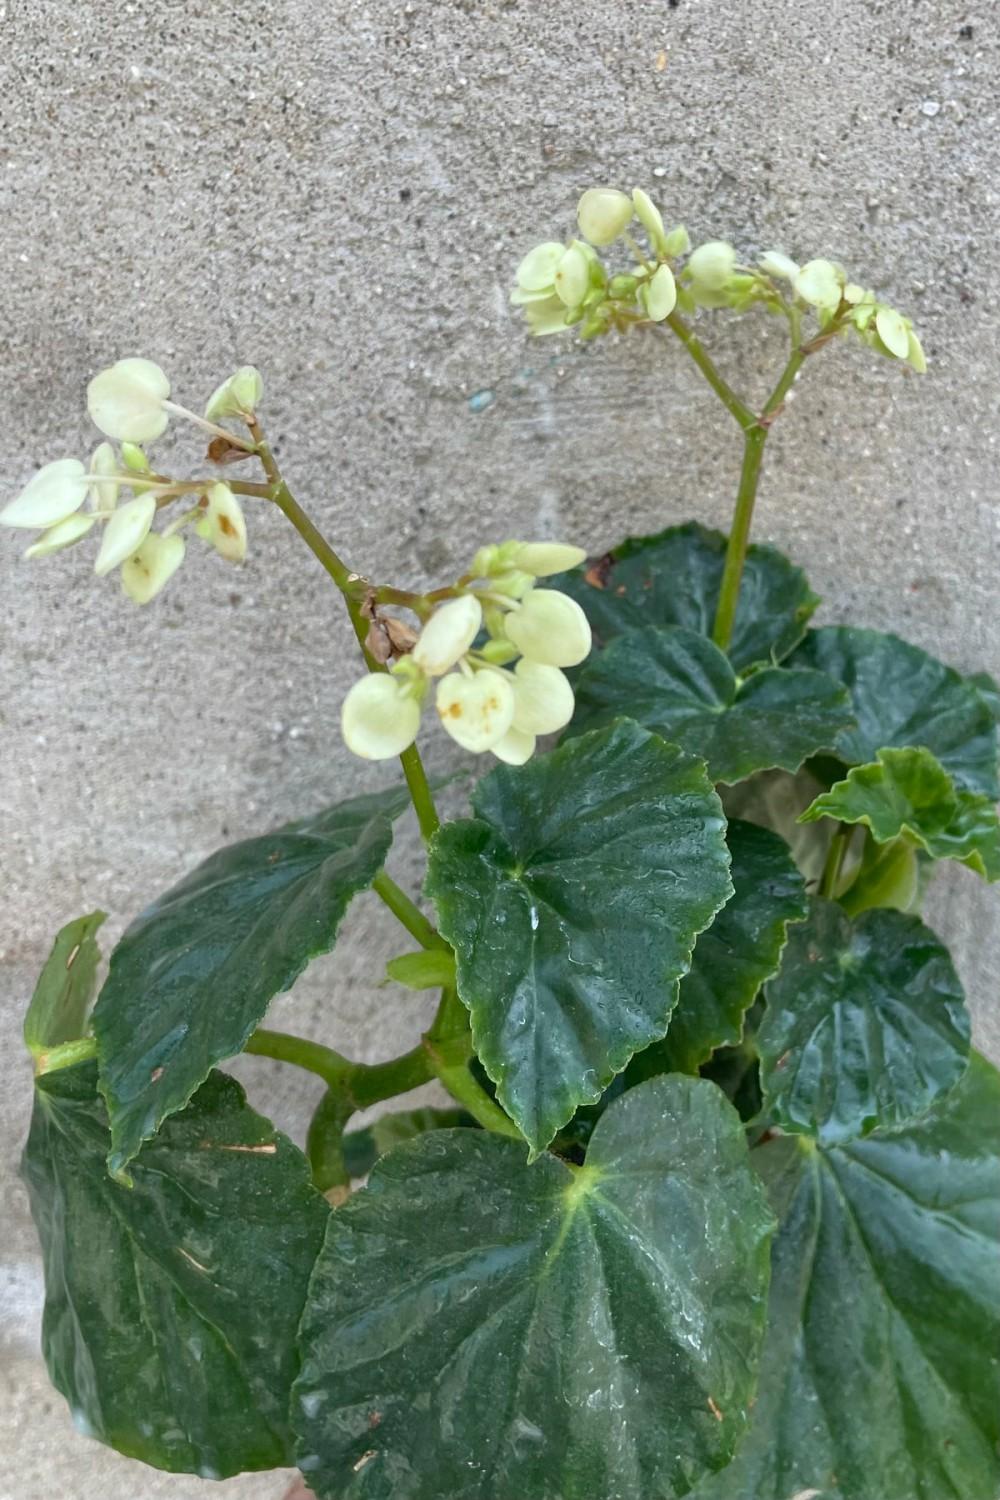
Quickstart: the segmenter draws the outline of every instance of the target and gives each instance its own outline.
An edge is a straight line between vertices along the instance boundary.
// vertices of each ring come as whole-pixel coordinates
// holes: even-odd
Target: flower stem
[[[383,870],[373,879],[373,889],[411,935],[426,949],[446,949],[450,946],[404,891]]]
[[[422,1044],[396,1058],[377,1064],[354,1062],[326,1046],[294,1035],[260,1028],[250,1037],[245,1052],[269,1057],[298,1066],[321,1077],[330,1089],[342,1096],[352,1113],[380,1101],[411,1090],[430,1080],[435,1074]]]
[[[679,313],[675,312],[668,316],[666,323],[680,340],[688,353],[710,386],[745,433],[756,425],[757,419],[754,413],[739,397],[722,376],[692,328]]]

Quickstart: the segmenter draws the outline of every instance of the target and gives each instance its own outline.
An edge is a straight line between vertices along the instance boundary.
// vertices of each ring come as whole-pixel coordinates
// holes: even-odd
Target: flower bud
[[[121,454],[124,465],[130,470],[137,473],[149,473],[151,465],[148,458],[141,446],[135,443],[125,441],[121,443]]]
[[[449,674],[439,681],[436,696],[437,710],[446,731],[462,747],[475,753],[481,753],[492,748],[503,739],[511,727],[515,703],[514,692],[509,675],[500,671],[484,669],[471,676],[460,673]]]
[[[528,660],[559,667],[569,667],[581,663],[590,651],[592,637],[589,623],[580,605],[568,596],[556,590],[536,589],[529,593],[517,609],[510,612],[505,623],[507,636]]]
[[[142,358],[126,358],[101,372],[90,381],[87,392],[87,403],[90,416],[100,430],[113,439],[138,443],[150,442],[162,434],[168,423],[168,414],[163,408],[163,402],[170,396],[170,382],[160,367],[153,362]]]
[[[823,259],[814,259],[803,266],[794,283],[795,293],[801,300],[814,307],[832,312],[839,306],[842,296],[844,277],[830,261]]]
[[[608,288],[609,295],[615,298],[631,298],[635,293],[639,283],[637,277],[631,275],[621,274],[613,277],[610,282]]]
[[[871,298],[871,294],[865,292],[865,290],[860,284],[851,282],[843,287],[842,295],[844,300],[852,306],[858,306],[866,300]]]
[[[565,252],[560,261],[555,274],[554,283],[556,294],[566,308],[576,308],[582,303],[590,287],[590,261],[582,247],[574,242]]]
[[[122,564],[121,577],[123,590],[134,603],[142,605],[149,602],[162,590],[181,564],[185,553],[184,539],[176,534],[168,536],[150,533],[131,556]]]
[[[531,573],[513,568],[506,573],[494,577],[490,582],[490,592],[509,599],[520,600],[534,585],[536,576]]]
[[[656,271],[647,286],[643,287],[643,298],[649,318],[654,322],[660,322],[667,318],[675,309],[677,297],[676,284],[670,267],[663,263]]]
[[[23,555],[27,559],[33,559],[53,554],[73,544],[89,531],[96,522],[96,518],[93,514],[77,513],[45,530],[40,539],[26,549]]]
[[[254,366],[242,366],[216,389],[206,406],[204,414],[206,418],[215,421],[223,417],[253,415],[263,395],[263,381],[259,371]]]
[[[908,351],[907,360],[911,367],[919,374],[926,373],[927,367],[926,358],[918,336],[910,329],[908,333]]]
[[[503,762],[517,766],[525,763],[534,753],[536,746],[536,737],[512,726],[500,740],[491,747],[492,753]]]
[[[580,565],[586,558],[586,552],[582,548],[556,542],[518,543],[513,560],[516,567],[535,577],[543,577],[558,574]]]
[[[693,251],[687,263],[687,271],[698,288],[708,291],[721,291],[735,270],[736,258],[735,251],[731,245],[722,241],[711,241],[703,244]]]
[[[875,324],[880,338],[888,351],[896,358],[906,360],[909,355],[909,332],[906,320],[895,310],[886,306],[880,306],[876,315]]]
[[[691,242],[689,234],[685,227],[681,225],[676,227],[666,235],[664,243],[664,253],[668,259],[673,259],[688,254],[691,248]]]
[[[543,294],[552,290],[559,263],[566,252],[566,247],[560,242],[543,242],[529,251],[519,264],[516,273],[517,286],[522,292]]]
[[[117,475],[119,471],[118,459],[114,447],[109,442],[101,442],[94,451],[89,461],[89,471],[92,476]],[[90,501],[94,510],[109,511],[113,510],[117,504],[119,484],[109,479],[105,480],[98,479],[90,487]]]
[[[648,237],[651,246],[657,254],[666,254],[666,237],[661,213],[646,193],[641,188],[633,188],[632,201],[635,214],[639,219]]]
[[[245,559],[247,548],[247,536],[245,519],[241,507],[228,485],[219,481],[207,489],[207,508],[194,525],[198,536],[210,543],[221,556],[230,562],[239,563]]]
[[[412,695],[406,683],[387,673],[372,673],[353,685],[344,700],[341,716],[342,735],[349,749],[362,758],[374,760],[388,759],[401,754],[413,743],[420,725],[420,704]]]
[[[118,507],[106,525],[95,565],[95,572],[99,576],[104,576],[136,552],[150,531],[157,507],[155,497],[147,494],[135,498]]]
[[[482,625],[482,608],[480,602],[470,593],[447,602],[437,609],[424,626],[409,657],[427,676],[438,677],[449,671],[468,652]]]
[[[768,275],[776,279],[794,282],[800,271],[800,266],[784,253],[779,251],[769,251],[761,257],[759,264],[761,269]]]
[[[515,709],[513,721],[514,728],[531,736],[552,733],[564,727],[572,717],[575,705],[573,689],[565,675],[559,668],[530,660],[525,657],[516,666],[514,676]]]
[[[55,461],[43,466],[16,497],[0,513],[0,523],[10,526],[36,529],[48,527],[66,519],[82,506],[87,495],[89,482],[85,467],[79,460],[66,459]]]
[[[519,652],[509,641],[500,638],[486,641],[478,650],[477,655],[482,659],[494,665],[505,666],[517,659]]]
[[[624,192],[609,188],[593,188],[584,192],[579,201],[577,215],[579,228],[584,239],[597,246],[609,245],[617,239],[630,224],[634,212],[632,200]]]

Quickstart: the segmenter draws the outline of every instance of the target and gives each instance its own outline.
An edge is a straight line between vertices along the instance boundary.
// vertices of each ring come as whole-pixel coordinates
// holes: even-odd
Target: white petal
[[[122,564],[121,573],[122,586],[126,594],[137,604],[146,604],[161,591],[183,561],[186,546],[182,537],[175,535],[167,536],[151,533],[144,540],[133,555]]]
[[[46,464],[37,472],[17,497],[0,512],[0,523],[11,526],[35,529],[51,526],[65,519],[81,507],[87,495],[88,485],[85,466],[77,459],[65,459]]]
[[[572,244],[561,257],[554,280],[555,291],[561,302],[568,308],[576,308],[584,300],[590,285],[590,266],[587,256],[578,244]]]
[[[240,505],[227,484],[220,482],[212,485],[207,492],[209,506],[196,523],[196,531],[201,538],[209,542],[222,557],[229,561],[237,563],[244,561],[247,550],[247,536],[245,519]]]
[[[353,753],[367,759],[378,760],[391,758],[402,753],[413,743],[420,725],[420,707],[415,698],[408,694],[404,683],[387,673],[373,673],[355,684],[347,694],[342,709],[341,724],[344,741]]]
[[[505,622],[507,636],[526,658],[536,662],[557,667],[569,667],[581,663],[589,653],[592,639],[590,625],[582,609],[576,601],[556,590],[536,589],[529,593],[519,607],[508,615]]]
[[[921,374],[926,373],[927,368],[926,357],[918,336],[910,329],[908,333],[908,362],[915,371]]]
[[[535,753],[536,737],[512,727],[503,738],[491,747],[493,754],[502,761],[515,766],[523,764]]]
[[[795,280],[794,287],[796,294],[809,305],[833,311],[840,303],[843,287],[843,281],[832,263],[824,259],[815,259],[804,265]]]
[[[553,294],[544,299],[525,305],[525,316],[531,332],[535,336],[544,336],[567,332],[568,325],[566,321],[567,309],[557,295]]]
[[[88,409],[92,419],[101,431],[111,438],[138,443],[148,442],[161,435],[168,423],[168,414],[162,409],[162,402],[170,396],[170,383],[162,369],[151,361],[139,358],[127,358],[100,372],[88,385],[87,398]]]
[[[435,612],[424,626],[411,654],[412,659],[428,676],[440,676],[447,672],[467,653],[482,625],[482,609],[478,600],[471,595],[464,595],[446,603]]]
[[[687,269],[693,281],[701,288],[708,291],[720,291],[726,284],[734,272],[736,260],[735,249],[725,241],[711,241],[703,244],[693,251],[687,263]]]
[[[594,188],[586,191],[579,200],[577,214],[579,228],[584,239],[597,246],[609,245],[620,236],[630,223],[634,213],[634,206],[631,198],[621,191],[610,188]]]
[[[545,242],[531,249],[517,267],[516,278],[518,286],[523,292],[540,292],[547,289],[551,289],[559,262],[565,253],[565,246],[560,242]]]
[[[449,674],[439,682],[436,697],[436,706],[445,729],[463,748],[478,753],[491,749],[504,738],[512,724],[515,703],[514,692],[508,675],[487,669],[470,677],[460,673]]]
[[[665,234],[663,221],[659,210],[645,192],[639,188],[633,188],[632,199],[635,213],[642,224],[654,249],[661,251],[665,243]]]
[[[514,728],[531,735],[552,733],[564,727],[572,719],[575,703],[573,689],[563,672],[556,667],[523,658],[516,665],[514,687],[515,697]]]
[[[96,522],[96,518],[93,514],[77,513],[47,529],[39,540],[27,548],[23,554],[25,558],[32,559],[53,554],[72,545],[88,532]]]
[[[896,358],[906,360],[909,355],[909,333],[905,319],[893,309],[885,306],[879,308],[876,317],[876,328],[883,344]]]
[[[766,274],[777,279],[787,280],[793,282],[799,274],[800,266],[782,251],[769,251],[761,257],[759,264]]]
[[[90,457],[89,470],[92,475],[118,474],[119,470],[118,459],[114,448],[110,442],[101,442]],[[119,486],[116,482],[98,482],[92,484],[90,491],[91,503],[94,509],[108,511],[113,510],[117,502]]]
[[[515,567],[536,577],[552,576],[578,566],[586,559],[586,552],[582,548],[555,542],[520,543],[511,559]]]
[[[668,265],[662,264],[656,271],[647,286],[645,299],[647,311],[651,320],[655,322],[660,322],[667,318],[676,306],[677,294],[673,273]]]
[[[156,498],[151,495],[143,495],[121,505],[107,523],[95,566],[95,572],[100,576],[104,576],[135,553],[148,534],[156,512]]]

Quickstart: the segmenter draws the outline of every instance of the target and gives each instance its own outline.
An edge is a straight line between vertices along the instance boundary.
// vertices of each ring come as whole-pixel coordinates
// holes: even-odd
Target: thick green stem
[[[97,1043],[95,1038],[87,1037],[65,1042],[49,1049],[37,1053],[35,1059],[35,1071],[37,1075],[47,1074],[97,1056]]]
[[[426,949],[446,949],[450,946],[410,898],[383,870],[373,879],[373,889],[411,935]]]
[[[451,985],[443,990],[437,1013],[423,1040],[425,1049],[436,1077],[453,1097],[487,1130],[521,1141],[523,1137],[512,1121],[477,1082],[469,1068],[473,1050],[468,1012]]]
[[[840,882],[845,856],[854,830],[851,825],[841,823],[832,837],[820,883],[820,895],[829,900],[835,900]]]
[[[744,437],[744,453],[738,492],[729,536],[712,635],[713,642],[723,651],[729,646],[735,619],[742,576],[767,433],[767,428],[757,426],[746,431]]]
[[[401,1056],[376,1064],[354,1062],[326,1046],[289,1034],[259,1028],[251,1037],[245,1049],[248,1053],[271,1057],[300,1067],[316,1074],[350,1104],[352,1112],[413,1089],[430,1080],[434,1072],[422,1046],[417,1046]]]

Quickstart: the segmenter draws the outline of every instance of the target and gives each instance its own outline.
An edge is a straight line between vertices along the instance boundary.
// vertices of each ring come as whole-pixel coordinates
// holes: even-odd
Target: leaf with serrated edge
[[[391,843],[392,821],[409,803],[404,787],[347,800],[324,812],[218,851],[147,909],[128,928],[111,957],[109,974],[92,1017],[101,1067],[101,1090],[108,1103],[112,1129],[111,1170],[121,1175],[143,1141],[153,1135],[165,1117],[183,1106],[216,1063],[241,1051],[275,995],[290,988],[310,960],[332,948],[340,922],[352,896],[367,888],[382,866]]]
[[[649,625],[682,626],[710,637],[717,608],[727,544],[725,535],[691,522],[649,536],[626,539],[593,569],[581,568],[559,576],[550,585],[571,594],[586,611],[598,640],[603,644],[624,631]],[[804,573],[773,547],[754,544],[747,548],[736,615],[727,654],[738,671],[781,660],[802,640],[809,619],[820,600],[810,589]]]
[[[875,1127],[897,1125],[924,1113],[939,1095],[955,1085],[966,1067],[969,1049],[969,1023],[962,988],[944,945],[918,918],[895,911],[871,909],[852,922],[838,905],[815,897],[808,921],[791,929],[779,973],[765,985],[766,1011],[757,1038],[765,1103],[772,1118],[786,1129],[813,1134],[828,1143],[866,1134]]]
[[[751,1426],[731,1466],[696,1487],[695,1500],[786,1500],[815,1490],[826,1500],[994,1500],[1000,1490],[1000,1360],[1000,1074],[975,1054],[964,1080],[919,1122],[834,1148],[813,1150],[806,1138],[776,1138],[751,1153],[782,1222],[773,1250],[768,1332]]]
[[[96,911],[67,923],[58,933],[38,980],[24,1020],[23,1040],[39,1065],[43,1063],[45,1053],[52,1048],[83,1037],[90,1003],[95,985],[100,954],[95,935],[106,918],[106,913]]]
[[[891,634],[851,627],[825,627],[810,631],[791,659],[791,665],[818,668],[845,684],[851,695],[857,726],[839,736],[835,753],[850,766],[873,762],[883,748],[927,747],[938,759],[959,787],[994,798],[997,794],[997,735],[992,710],[981,693],[958,673],[921,649]]]
[[[1000,879],[1000,828],[996,808],[988,797],[956,789],[950,776],[928,749],[883,749],[874,763],[853,768],[846,777],[816,799],[798,820],[804,823],[826,818],[867,826],[878,843],[886,843],[904,835],[935,859],[953,858],[992,882]]]
[[[624,719],[516,768],[499,767],[480,782],[473,795],[475,818],[445,825],[432,842],[426,889],[437,905],[440,930],[456,950],[458,993],[471,1012],[474,1047],[504,1106],[536,1152],[545,1146],[581,1103],[593,1103],[633,1054],[664,1034],[676,993],[672,983],[688,969],[695,940],[732,893],[721,805],[699,762]]]
[[[611,1106],[594,1129],[584,1167],[575,1171],[549,1154],[530,1167],[516,1144],[484,1131],[435,1131],[395,1149],[377,1164],[367,1187],[332,1215],[300,1329],[301,1373],[292,1394],[299,1465],[320,1500],[657,1500],[685,1495],[700,1475],[725,1463],[744,1425],[765,1313],[767,1247],[773,1222],[748,1161],[738,1117],[714,1085],[676,1075],[639,1085]]]
[[[766,768],[796,771],[808,757],[831,747],[852,718],[848,696],[842,686],[824,673],[775,667],[761,670],[741,682],[723,653],[707,638],[685,629],[653,627],[622,634],[588,662],[576,685],[576,712],[568,735],[591,729],[625,713],[643,725],[707,761],[712,781],[732,784]]]
[[[184,1111],[174,1116],[134,1162],[131,1189],[106,1174],[107,1116],[97,1090],[97,1067],[91,1062],[53,1072],[38,1079],[31,1129],[22,1165],[44,1254],[46,1293],[42,1345],[52,1381],[67,1399],[80,1429],[134,1458],[156,1467],[213,1478],[290,1463],[287,1398],[296,1367],[294,1337],[310,1274],[322,1240],[328,1208],[311,1185],[304,1155],[247,1106],[239,1084],[214,1072]]]

